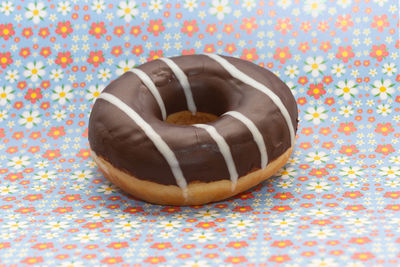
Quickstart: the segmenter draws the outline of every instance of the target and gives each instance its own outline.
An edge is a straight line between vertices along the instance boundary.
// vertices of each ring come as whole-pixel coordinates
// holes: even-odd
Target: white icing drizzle
[[[160,108],[163,120],[167,119],[166,118],[166,109],[164,103],[158,90],[154,83],[148,75],[143,71],[139,69],[135,68],[128,71],[132,72],[138,76],[142,82],[150,91],[154,97]]]
[[[241,113],[236,111],[230,111],[223,114],[221,115],[228,115],[233,117],[237,119],[243,123],[248,129],[252,135],[255,142],[258,147],[260,153],[261,159],[261,168],[264,168],[268,163],[268,156],[265,143],[262,135],[256,125],[247,117]]]
[[[168,58],[159,58],[159,60],[160,60],[167,64],[168,66],[172,71],[178,80],[183,89],[186,98],[188,109],[188,110],[192,112],[193,116],[195,114],[197,110],[193,97],[191,88],[188,79],[186,75],[178,65],[172,60]]]
[[[183,193],[185,199],[187,199],[187,183],[185,178],[183,174],[178,161],[174,153],[166,143],[154,129],[145,121],[144,121],[142,117],[126,104],[118,98],[111,94],[107,93],[101,93],[98,99],[102,99],[107,101],[112,104],[118,108],[128,116],[143,130],[146,135],[154,144],[158,150],[164,157],[168,163],[174,176],[176,180],[177,185],[182,189]]]
[[[219,55],[206,53],[205,55],[211,58],[220,64],[225,70],[229,72],[231,76],[251,86],[267,95],[275,104],[279,109],[283,116],[287,124],[290,134],[291,142],[291,146],[293,146],[295,141],[295,133],[293,125],[288,111],[278,96],[266,86],[255,80],[249,76],[238,69],[233,65]]]
[[[231,151],[226,141],[216,130],[213,126],[205,124],[195,124],[191,126],[193,126],[204,129],[209,133],[212,138],[216,143],[220,151],[223,156],[227,166],[232,184],[231,190],[234,191],[236,187],[238,176],[238,175],[235,164],[233,160]]]

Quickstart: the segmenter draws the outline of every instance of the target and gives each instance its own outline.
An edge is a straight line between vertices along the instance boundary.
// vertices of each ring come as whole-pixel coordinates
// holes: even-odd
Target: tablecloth
[[[393,266],[400,265],[400,145],[399,3],[388,0],[288,0],[136,1],[60,1],[0,1],[0,266],[28,265],[53,266],[241,266]],[[272,71],[289,85],[297,101],[300,119],[295,150],[286,166],[270,179],[250,190],[225,201],[201,206],[181,207],[151,205],[129,197],[108,182],[99,171],[90,157],[87,136],[88,119],[92,105],[104,86],[129,69],[155,58],[206,52],[235,56],[248,60]]]

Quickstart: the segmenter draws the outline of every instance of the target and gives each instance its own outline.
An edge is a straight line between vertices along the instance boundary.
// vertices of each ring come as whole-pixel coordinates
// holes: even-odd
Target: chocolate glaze
[[[219,63],[204,55],[191,55],[171,58],[187,75],[198,111],[211,113],[219,116],[227,111],[234,110],[240,112],[251,120],[262,134],[267,148],[269,161],[276,159],[291,146],[289,129],[280,111],[268,96],[232,77]],[[127,72],[107,86],[104,91],[119,98],[138,113],[164,140],[175,154],[188,184],[195,181],[208,182],[230,178],[225,161],[215,142],[205,130],[196,127],[170,124],[163,121],[159,107],[152,94],[135,74]],[[102,99],[98,99],[93,106],[89,122],[89,142],[92,150],[117,168],[123,170],[140,179],[147,180],[166,185],[175,185],[176,181],[165,159],[134,121],[110,103]],[[215,127],[218,133],[224,137],[230,148],[235,165],[240,177],[260,168],[260,154],[251,134],[244,124],[231,116],[224,115],[217,120],[209,124]],[[187,109],[186,99],[181,85],[168,66],[160,60],[155,60],[137,67],[149,75],[156,85],[165,104],[167,115]],[[297,118],[298,114],[296,102],[289,88],[273,73],[250,62],[235,58],[222,56],[237,68],[270,89],[281,98],[291,117],[294,129],[297,130]]]

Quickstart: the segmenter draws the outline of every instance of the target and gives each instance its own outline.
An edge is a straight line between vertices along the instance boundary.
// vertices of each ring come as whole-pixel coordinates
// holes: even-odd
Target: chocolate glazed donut
[[[248,189],[269,177],[285,164],[294,146],[298,114],[296,102],[289,88],[277,77],[269,71],[250,62],[235,58],[209,54],[156,59],[127,72],[107,86],[95,102],[90,116],[89,127],[89,141],[93,158],[107,178],[125,191],[141,199],[157,204],[180,205],[202,204],[223,199]],[[216,115],[218,119],[210,123],[187,125],[177,125],[166,122],[168,115],[180,112],[188,109],[191,113],[202,112]]]

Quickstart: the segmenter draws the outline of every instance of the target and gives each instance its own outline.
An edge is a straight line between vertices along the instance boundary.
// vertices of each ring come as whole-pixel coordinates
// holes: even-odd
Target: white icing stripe
[[[188,110],[192,112],[192,114],[195,114],[197,110],[193,97],[191,88],[188,79],[186,75],[178,65],[172,60],[168,58],[159,58],[159,60],[161,60],[168,65],[168,66],[172,71],[177,78],[182,87],[183,88],[187,103],[188,109]]]
[[[255,80],[249,76],[238,69],[233,65],[219,55],[206,53],[206,55],[214,60],[220,64],[225,70],[229,72],[231,76],[247,84],[264,93],[274,102],[281,112],[286,122],[289,129],[291,141],[291,145],[293,146],[295,141],[295,133],[294,129],[289,112],[288,111],[278,96],[266,86]]]
[[[164,103],[159,92],[157,88],[151,79],[146,73],[139,69],[135,68],[128,71],[135,73],[140,79],[143,83],[150,91],[154,97],[160,108],[163,120],[167,119],[166,118],[166,111]]]
[[[261,168],[264,168],[268,163],[268,156],[265,143],[262,135],[256,125],[248,118],[241,113],[236,111],[230,111],[223,114],[224,115],[229,115],[241,121],[249,130],[250,131],[259,150],[261,158]]]
[[[168,163],[175,178],[178,186],[183,190],[183,194],[186,200],[187,197],[187,183],[184,177],[178,161],[174,153],[161,137],[160,137],[148,123],[144,121],[142,117],[131,108],[118,98],[111,94],[107,93],[102,93],[97,99],[103,99],[109,102],[118,108],[122,111],[128,116],[144,131],[147,136],[154,144],[158,150],[164,157]]]
[[[214,127],[206,124],[195,124],[191,126],[193,126],[204,129],[207,131],[217,144],[218,147],[220,151],[223,156],[225,161],[230,175],[230,179],[232,182],[232,190],[233,192],[235,188],[237,183],[238,175],[232,156],[232,154],[228,145],[225,139],[218,133]]]

